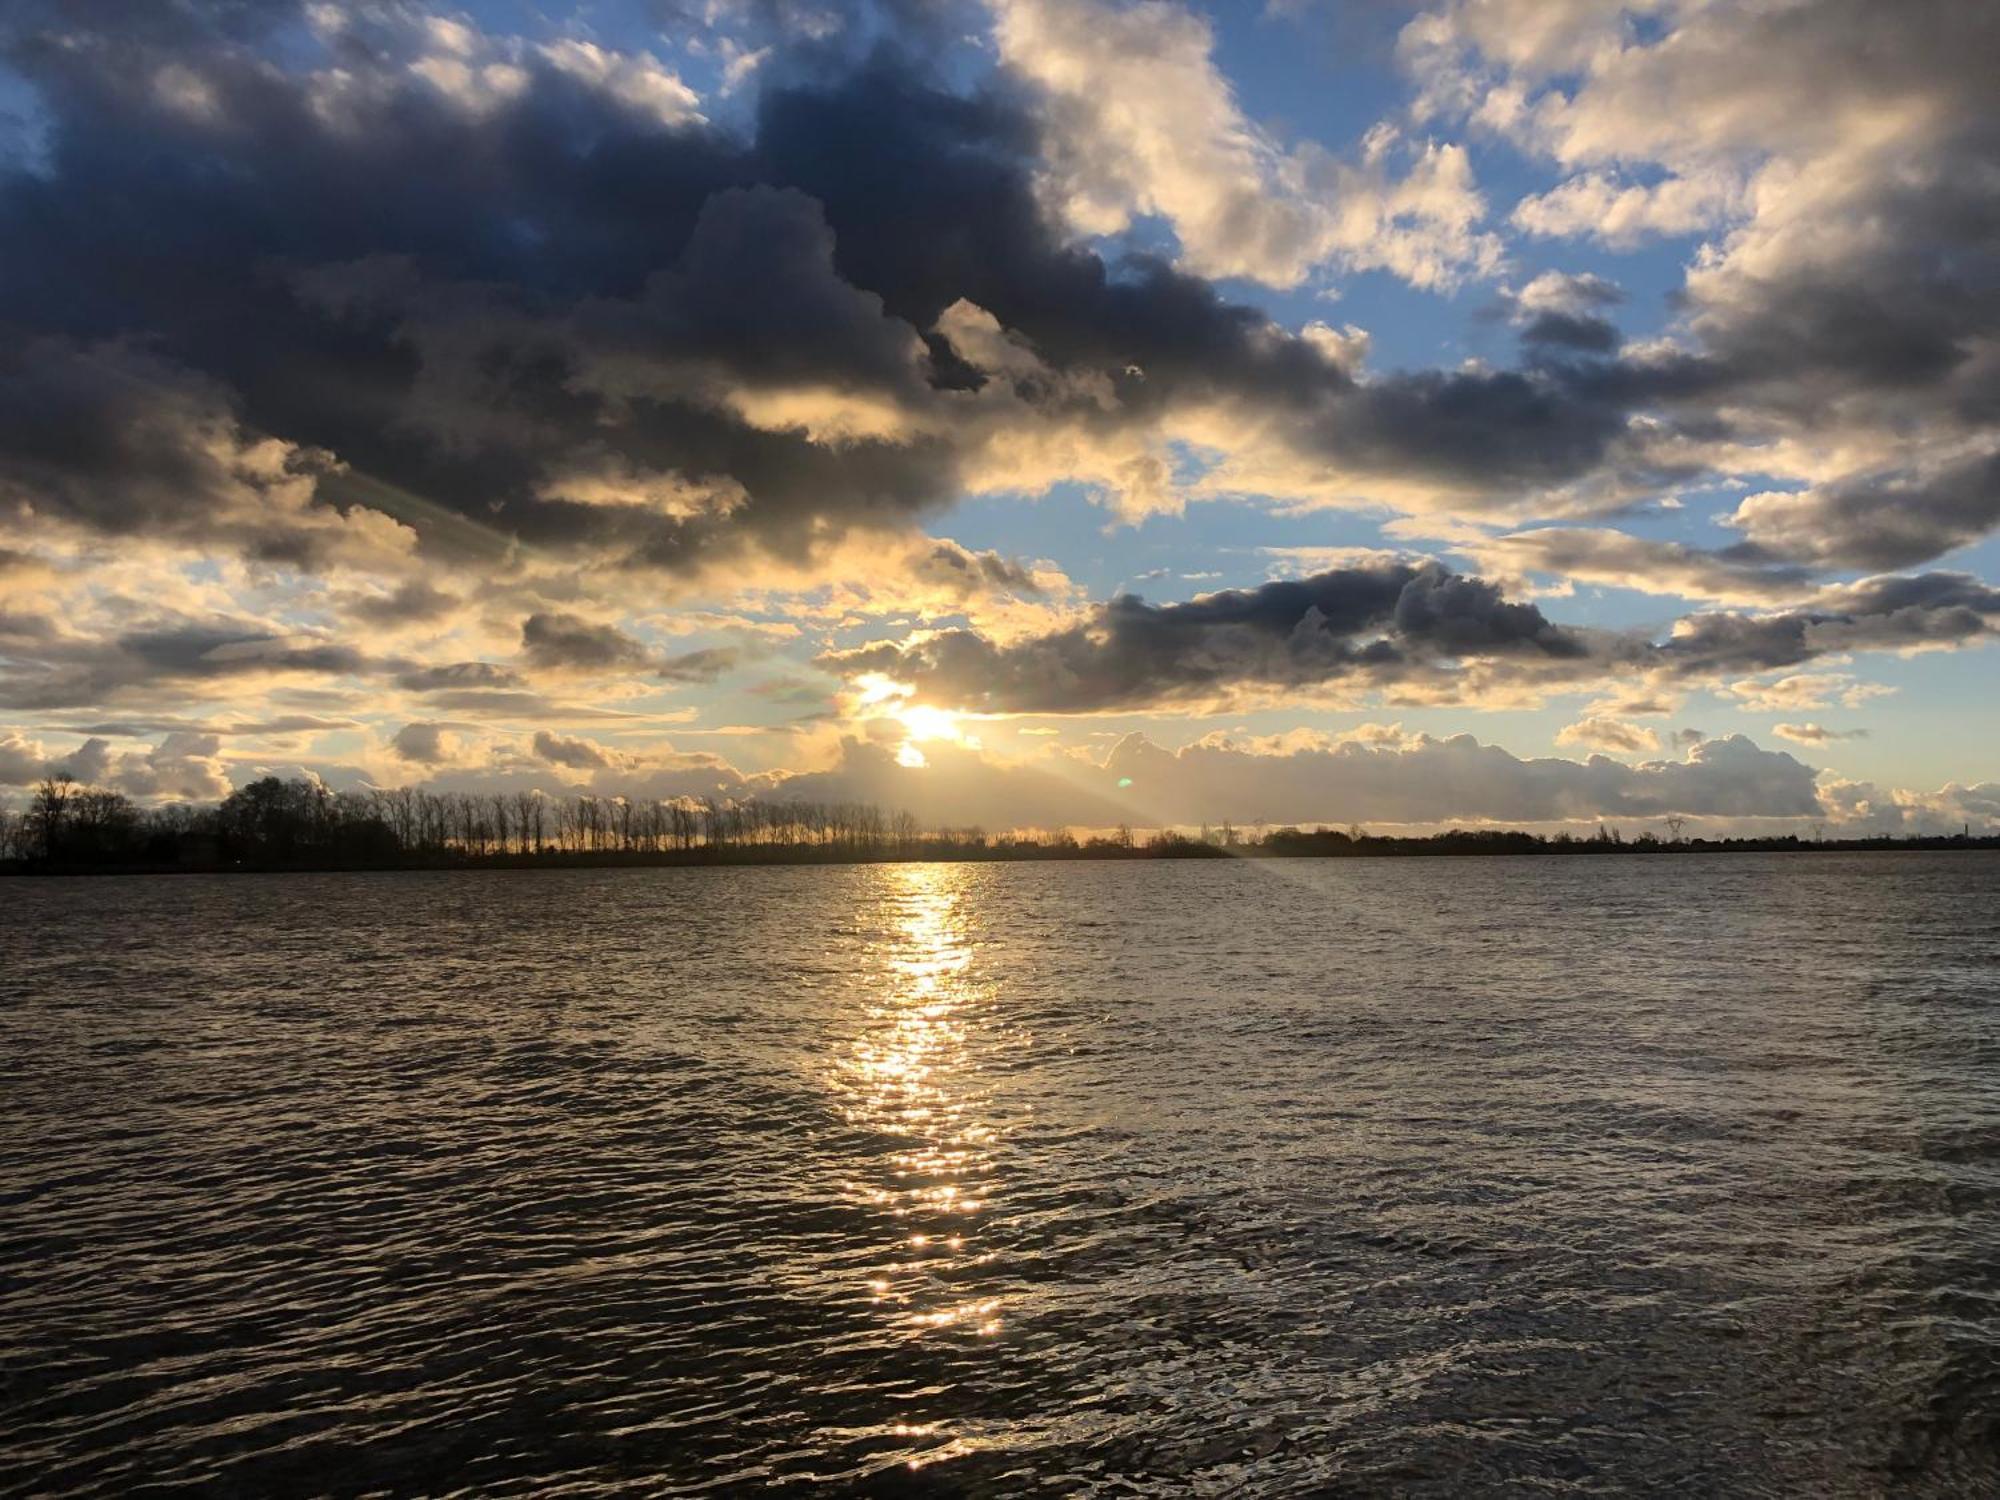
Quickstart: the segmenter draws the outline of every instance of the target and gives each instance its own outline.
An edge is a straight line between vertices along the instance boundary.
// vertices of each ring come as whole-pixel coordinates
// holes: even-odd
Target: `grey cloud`
[[[1682,674],[1709,675],[1727,671],[1754,672],[1796,665],[1833,653],[1963,644],[1987,638],[2000,614],[2000,592],[1965,574],[1939,572],[1877,579],[1826,592],[1809,607],[1762,615],[1722,612],[1691,615],[1653,654],[1654,661]]]
[[[406,671],[397,677],[398,684],[409,691],[427,693],[451,690],[513,688],[521,685],[522,679],[518,673],[494,663],[482,661],[467,661],[439,665]]]
[[[59,380],[22,375],[8,391],[20,420],[0,425],[31,488],[59,495],[80,520],[119,532],[171,511],[192,535],[233,536],[257,554],[309,565],[336,503],[384,508],[439,555],[509,543],[604,553],[638,566],[685,570],[725,560],[748,540],[792,560],[848,527],[904,524],[957,494],[966,441],[952,398],[984,380],[931,331],[962,298],[1030,341],[1055,378],[1015,383],[1021,422],[1056,418],[1112,434],[1183,405],[1252,405],[1299,455],[1399,483],[1423,479],[1502,499],[1622,463],[1630,393],[1570,367],[1386,375],[1363,384],[1311,344],[1156,260],[1110,267],[1048,224],[1034,191],[1033,122],[1005,92],[949,93],[889,51],[847,71],[777,82],[764,93],[752,142],[636,118],[618,101],[524,55],[525,88],[474,118],[407,71],[407,38],[342,59],[373,104],[330,126],[307,81],[224,36],[213,11],[191,4],[184,27],[136,32],[119,46],[57,47],[18,27],[10,54],[44,91],[53,124],[53,177],[0,183],[0,229],[11,250],[0,315],[49,333]],[[804,386],[928,419],[928,430],[823,442],[781,422],[752,425],[725,398],[741,386],[778,391]],[[216,498],[234,485],[187,430],[280,440],[312,505],[266,535],[248,509]],[[729,480],[744,503],[696,516],[565,498],[561,477],[611,457],[631,472]],[[88,341],[142,328],[152,343],[153,385],[187,410],[175,423],[126,421]],[[214,100],[214,121],[178,115],[146,83],[169,60],[199,78]],[[48,431],[87,432],[91,423],[125,441],[48,451]],[[82,384],[91,403],[44,421],[51,392]],[[160,434],[156,445],[129,453],[132,432]],[[1112,399],[1080,399],[1076,375]]]
[[[1423,742],[1412,752],[1347,745],[1285,757],[1262,757],[1231,749],[1197,744],[1172,755],[1142,742],[1121,744],[1107,770],[1132,779],[1135,795],[1143,798],[1152,779],[1160,778],[1169,795],[1209,798],[1235,805],[1226,815],[1241,819],[1259,800],[1291,809],[1285,816],[1339,822],[1357,819],[1416,822],[1463,818],[1532,822],[1601,817],[1645,817],[1673,813],[1725,817],[1808,817],[1819,810],[1814,771],[1785,753],[1765,751],[1740,736],[1713,740],[1694,748],[1686,760],[1628,765],[1597,756],[1581,763],[1558,759],[1524,760],[1465,735]]]
[[[705,648],[660,658],[653,664],[654,675],[671,682],[690,684],[713,682],[735,665],[741,653],[735,648]]]
[[[94,736],[69,753],[54,760],[48,769],[57,774],[66,774],[87,785],[105,787],[150,800],[209,800],[227,796],[232,786],[222,762],[218,759],[219,743],[217,736],[178,731],[166,735],[151,749],[123,753],[114,751],[106,739]]]
[[[1620,754],[1635,754],[1659,749],[1658,736],[1650,730],[1606,714],[1592,714],[1559,730],[1555,738],[1559,746],[1577,745]]]
[[[127,719],[61,726],[62,732],[88,736],[137,737],[158,733],[179,733],[223,737],[281,735],[354,728],[359,727],[357,720],[299,714],[284,715],[262,720],[215,722],[194,721],[174,716]]]
[[[1589,354],[1609,354],[1616,351],[1622,341],[1622,335],[1615,325],[1604,319],[1557,312],[1545,312],[1536,316],[1521,329],[1519,336],[1524,344],[1557,348]]]
[[[190,688],[270,675],[340,676],[371,673],[383,665],[343,643],[274,635],[261,625],[221,621],[212,623],[180,623],[137,629],[99,640],[43,634],[8,652],[12,669],[0,674],[0,704],[24,711],[74,708],[149,697],[184,697]]]
[[[536,731],[532,741],[533,754],[545,762],[581,770],[603,769],[622,763],[621,757],[594,742],[580,737],[568,737],[545,731]]]
[[[522,627],[522,655],[535,668],[556,670],[607,671],[640,668],[651,659],[646,647],[614,626],[591,622],[571,614],[553,611],[536,613],[524,619]]]
[[[875,670],[915,685],[921,695],[978,710],[1012,712],[1084,712],[1225,695],[1244,686],[1303,687],[1346,678],[1389,680],[1440,659],[1475,654],[1555,661],[1582,659],[1592,649],[1587,637],[1550,623],[1535,606],[1508,602],[1486,581],[1457,575],[1435,563],[1399,562],[1345,569],[1208,595],[1182,604],[1152,605],[1133,595],[1119,595],[1077,626],[1001,647],[970,631],[945,631],[908,647],[880,646],[828,655],[821,663],[846,675]]]
[[[421,580],[411,580],[385,595],[371,595],[356,599],[347,605],[346,613],[351,618],[365,623],[387,626],[397,626],[434,620],[447,615],[462,602],[458,596]]]
[[[736,664],[742,652],[732,647],[707,648],[661,656],[617,628],[558,611],[544,611],[529,616],[522,625],[523,658],[536,669],[596,673],[643,670],[665,681],[686,684],[711,683]]]
[[[2000,524],[2000,454],[1988,454],[1942,467],[1934,472],[1891,471],[1837,480],[1796,493],[1759,496],[1739,507],[1735,519],[1751,542],[1779,556],[1805,559],[1818,566],[1884,569],[1912,566],[1983,537]]]
[[[496,719],[639,720],[642,716],[619,710],[557,700],[540,693],[525,690],[475,687],[435,690],[430,693],[427,706],[435,710]]]
[[[1351,568],[1158,606],[1121,594],[1075,626],[1001,645],[971,630],[944,631],[907,645],[886,644],[827,654],[819,664],[846,677],[874,671],[913,685],[924,698],[977,712],[1085,713],[1224,698],[1241,689],[1302,688],[1347,681],[1362,687],[1419,686],[1433,699],[1452,682],[1456,664],[1475,657],[1492,667],[1466,690],[1518,682],[1547,689],[1656,672],[1692,680],[1772,670],[1841,652],[1969,643],[1989,636],[2000,613],[2000,592],[1960,573],[1891,576],[1821,592],[1809,606],[1767,614],[1719,611],[1688,615],[1659,643],[1633,633],[1578,629],[1549,621],[1535,605],[1509,601],[1494,584],[1426,560]]]
[[[24,786],[39,780],[47,771],[49,760],[45,747],[28,739],[18,731],[10,730],[0,734],[0,786]]]
[[[1803,566],[1773,561],[1758,549],[1747,547],[1712,551],[1602,528],[1539,527],[1469,544],[1463,549],[1487,568],[1553,575],[1564,580],[1727,601],[1773,602],[1815,593],[1812,571]]]
[[[227,539],[253,558],[306,566],[327,561],[344,541],[336,513],[287,501],[287,490],[309,492],[316,477],[331,470],[328,454],[286,444],[264,445],[237,422],[235,398],[216,381],[141,348],[109,342],[85,345],[59,336],[20,342],[0,357],[0,501],[117,535],[141,533],[195,542]]]
[[[1026,597],[1039,597],[1044,591],[1031,570],[1014,560],[992,551],[974,551],[947,540],[939,540],[919,561],[915,570],[917,578],[924,583],[949,586],[968,599],[995,590]]]
[[[450,723],[417,721],[407,724],[394,735],[390,743],[395,754],[404,760],[427,765],[445,764],[455,759],[455,748],[450,737],[454,727]]]
[[[921,770],[904,769],[883,748],[848,742],[839,769],[787,779],[777,795],[852,797],[910,810],[921,821],[989,827],[1134,824],[1153,825],[1270,821],[1432,824],[1466,819],[1515,824],[1685,815],[1716,818],[1795,819],[1821,815],[1814,770],[1785,753],[1763,750],[1744,738],[1728,737],[1694,747],[1685,759],[1630,764],[1596,756],[1586,761],[1522,758],[1468,736],[1417,740],[1407,747],[1377,747],[1351,742],[1282,751],[1207,740],[1170,752],[1135,734],[1120,741],[1102,766],[1072,761],[1056,772],[1035,766],[997,766],[968,751],[940,749]]]

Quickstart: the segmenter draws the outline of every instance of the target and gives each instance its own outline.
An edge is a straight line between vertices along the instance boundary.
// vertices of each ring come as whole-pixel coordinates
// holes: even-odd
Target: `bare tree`
[[[76,779],[66,771],[45,778],[37,788],[29,815],[36,841],[44,858],[54,859],[60,851],[72,801],[77,791]]]

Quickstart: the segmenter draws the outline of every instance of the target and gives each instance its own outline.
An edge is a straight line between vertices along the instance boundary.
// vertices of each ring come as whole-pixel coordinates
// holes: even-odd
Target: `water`
[[[855,1494],[1995,1494],[2000,1473],[2000,858],[1951,855],[1195,863],[190,878],[0,883],[0,1494],[696,1494],[781,1488]]]

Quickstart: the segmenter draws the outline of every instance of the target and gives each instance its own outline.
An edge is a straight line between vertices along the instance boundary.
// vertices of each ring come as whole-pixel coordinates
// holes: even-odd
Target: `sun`
[[[908,768],[921,768],[930,764],[919,744],[929,742],[942,742],[978,750],[981,742],[964,729],[965,714],[932,705],[908,702],[917,690],[877,672],[857,676],[855,706],[871,719],[892,721],[901,729],[901,743],[896,757],[898,764]]]
[[[929,705],[906,705],[893,710],[894,717],[903,725],[907,740],[916,742],[941,740],[964,744],[966,737],[961,726],[962,715]]]
[[[929,761],[920,746],[920,742],[946,742],[972,749],[979,748],[979,741],[963,731],[961,714],[932,706],[904,704],[893,709],[890,714],[902,727],[904,738],[897,755],[897,763],[907,768],[920,769],[929,766]]]

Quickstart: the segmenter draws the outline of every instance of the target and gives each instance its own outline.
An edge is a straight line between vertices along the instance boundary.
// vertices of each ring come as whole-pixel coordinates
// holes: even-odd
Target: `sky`
[[[2000,828],[2000,541],[2000,6],[1864,0],[1287,0],[1203,7],[1172,0],[600,0],[574,6],[194,0],[14,0],[0,31],[0,801],[62,771],[146,801],[207,801],[271,773],[363,787],[868,800],[936,826],[1465,825],[1867,833]]]

